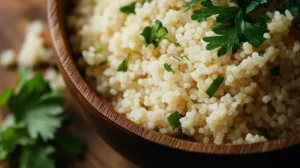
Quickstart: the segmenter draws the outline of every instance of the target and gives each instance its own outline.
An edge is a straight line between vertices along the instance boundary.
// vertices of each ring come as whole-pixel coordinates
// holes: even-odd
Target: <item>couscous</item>
[[[79,68],[84,69],[88,83],[99,95],[113,106],[115,110],[137,124],[164,134],[180,137],[184,135],[202,143],[229,144],[237,144],[250,143],[285,137],[300,129],[300,90],[300,43],[290,33],[295,15],[287,10],[276,11],[274,7],[264,14],[264,20],[260,23],[248,20],[248,13],[253,12],[260,4],[248,9],[251,4],[245,9],[228,0],[191,0],[154,0],[150,1],[114,0],[77,0],[75,8],[68,19],[68,24],[73,33],[70,39],[74,53],[79,53],[83,56],[77,60]],[[220,10],[220,13],[215,13],[204,16],[204,12]],[[240,25],[240,29],[236,29],[232,24]],[[222,45],[215,41],[220,40]]]

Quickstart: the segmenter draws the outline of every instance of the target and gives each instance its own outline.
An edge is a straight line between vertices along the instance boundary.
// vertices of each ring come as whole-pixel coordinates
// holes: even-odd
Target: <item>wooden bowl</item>
[[[103,139],[117,151],[130,160],[143,167],[199,167],[203,165],[215,166],[224,165],[232,167],[240,167],[241,165],[254,166],[258,164],[264,164],[268,166],[273,165],[288,164],[281,161],[290,161],[289,163],[298,160],[293,158],[300,153],[299,147],[300,139],[300,134],[296,134],[285,139],[274,140],[266,142],[262,142],[253,144],[235,145],[224,145],[204,144],[186,141],[160,134],[137,125],[118,113],[109,105],[103,102],[99,96],[90,88],[80,74],[73,60],[68,41],[67,30],[65,25],[66,17],[71,6],[71,0],[48,0],[48,16],[51,34],[57,54],[57,63],[67,85],[74,97],[82,106],[86,111],[82,114],[92,125]]]

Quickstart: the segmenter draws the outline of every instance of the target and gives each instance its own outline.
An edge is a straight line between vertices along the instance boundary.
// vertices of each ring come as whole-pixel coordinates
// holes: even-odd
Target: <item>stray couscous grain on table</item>
[[[84,70],[88,83],[99,95],[113,106],[115,110],[137,124],[156,131],[181,138],[188,138],[202,143],[233,144],[251,143],[285,137],[300,129],[300,94],[299,90],[300,82],[300,42],[289,34],[299,16],[297,11],[289,12],[290,5],[284,1],[280,5],[276,0],[262,1],[239,1],[234,2],[227,0],[141,0],[137,1],[127,0],[77,0],[75,8],[68,19],[68,24],[73,33],[70,39],[74,53],[79,53],[83,56],[77,60],[79,68]]]

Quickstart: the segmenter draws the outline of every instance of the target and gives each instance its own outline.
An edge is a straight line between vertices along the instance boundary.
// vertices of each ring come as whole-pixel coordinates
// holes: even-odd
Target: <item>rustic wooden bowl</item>
[[[293,158],[300,153],[299,147],[300,139],[300,134],[296,134],[285,139],[273,140],[272,141],[241,145],[224,145],[204,144],[186,141],[160,134],[137,125],[113,110],[111,106],[103,102],[95,92],[89,87],[80,74],[73,60],[68,41],[66,25],[65,27],[66,16],[71,6],[71,0],[48,0],[48,16],[52,38],[57,54],[57,63],[69,89],[73,95],[86,111],[82,116],[86,118],[92,125],[103,139],[116,150],[124,156],[138,165],[145,167],[162,167],[166,166],[171,167],[199,167],[202,165],[207,165],[211,166],[224,165],[232,167],[239,167],[243,165],[250,166],[254,166],[258,164],[267,166],[285,164],[298,160]]]

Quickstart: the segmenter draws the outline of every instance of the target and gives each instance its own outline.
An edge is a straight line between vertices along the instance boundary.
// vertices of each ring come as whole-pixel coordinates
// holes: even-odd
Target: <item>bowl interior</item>
[[[109,105],[103,102],[99,96],[90,88],[81,75],[74,62],[74,57],[71,52],[68,40],[69,31],[66,26],[66,17],[72,7],[71,0],[66,1],[54,0],[48,0],[48,16],[51,34],[57,54],[57,63],[69,89],[75,94],[88,102],[91,109],[86,113],[93,113],[92,116],[103,118],[120,129],[140,137],[146,141],[153,142],[168,147],[180,150],[200,153],[217,154],[250,154],[268,152],[293,146],[300,143],[300,134],[295,134],[286,138],[251,144],[233,145],[226,145],[204,144],[197,142],[186,141],[161,134],[138,125],[134,123],[118,113]]]

